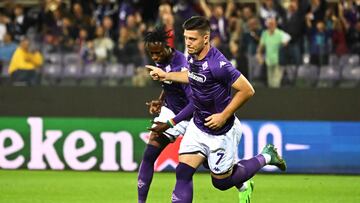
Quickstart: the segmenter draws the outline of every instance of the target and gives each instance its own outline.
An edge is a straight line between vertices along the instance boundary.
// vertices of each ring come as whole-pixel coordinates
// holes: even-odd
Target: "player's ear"
[[[204,37],[204,42],[206,46],[209,42],[210,40],[210,35],[209,34],[205,34]]]

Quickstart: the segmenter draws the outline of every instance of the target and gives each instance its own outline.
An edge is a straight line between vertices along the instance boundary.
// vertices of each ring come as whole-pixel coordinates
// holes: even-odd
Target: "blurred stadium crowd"
[[[211,37],[211,44],[221,50],[233,64],[237,68],[256,86],[265,86],[276,87],[269,82],[275,77],[281,81],[280,86],[339,87],[354,87],[360,85],[360,0],[343,0],[337,1],[315,0],[196,0],[49,0],[32,0],[33,4],[21,4],[22,1],[4,0],[0,6],[0,50],[1,72],[0,84],[5,85],[68,85],[115,86],[122,85],[143,86],[152,84],[143,65],[152,63],[145,52],[142,40],[145,33],[158,25],[162,25],[170,32],[169,45],[181,51],[185,51],[181,26],[184,20],[194,15],[204,15],[210,20],[212,32]],[[267,43],[263,33],[271,28],[285,32],[291,37],[285,44]],[[281,74],[273,75],[266,74],[270,60],[281,68]],[[264,54],[267,50],[276,50],[276,53]],[[264,49],[259,49],[259,41],[263,42]],[[275,57],[279,60],[272,60],[268,57]]]

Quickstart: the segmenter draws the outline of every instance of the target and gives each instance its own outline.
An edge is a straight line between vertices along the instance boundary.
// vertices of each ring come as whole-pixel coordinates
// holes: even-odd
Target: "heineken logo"
[[[133,137],[129,132],[125,131],[112,132],[108,131],[101,132],[97,142],[94,135],[87,131],[81,129],[73,131],[66,135],[64,135],[63,131],[58,129],[44,129],[43,119],[38,117],[31,117],[26,120],[29,127],[29,135],[21,135],[16,130],[8,128],[0,130],[0,168],[15,169],[25,166],[26,168],[40,170],[48,168],[58,170],[62,170],[68,167],[74,170],[89,170],[98,165],[100,170],[107,171],[115,171],[120,170],[129,171],[133,171],[137,169],[138,165],[134,160],[134,150]],[[102,149],[101,153],[101,158],[97,158],[95,155],[91,156],[97,149]],[[61,138],[63,142],[60,150],[56,150],[55,146]],[[23,154],[19,154],[20,151],[24,151],[24,148],[29,149],[28,158]],[[121,151],[117,158],[116,151]],[[30,142],[25,141],[29,137]]]

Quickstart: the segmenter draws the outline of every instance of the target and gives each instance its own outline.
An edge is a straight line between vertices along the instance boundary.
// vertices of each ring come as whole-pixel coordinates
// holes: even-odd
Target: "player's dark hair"
[[[202,16],[193,16],[184,22],[182,27],[183,27],[184,30],[196,30],[202,33],[210,33],[210,23],[207,18],[206,18]]]
[[[145,33],[144,39],[145,45],[151,43],[161,43],[165,46],[169,46],[168,45],[167,39],[170,38],[169,31],[165,31],[165,27],[163,26],[156,26],[153,31]]]

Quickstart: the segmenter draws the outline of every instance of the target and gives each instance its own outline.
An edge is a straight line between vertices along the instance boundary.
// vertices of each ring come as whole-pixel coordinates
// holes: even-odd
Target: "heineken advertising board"
[[[16,118],[8,117],[0,117],[0,168],[7,169],[17,169],[24,168],[34,170],[79,170],[124,171],[136,171],[141,163],[142,155],[148,139],[147,127],[151,125],[149,119],[120,119],[98,118],[62,118],[20,117]],[[238,158],[249,158],[259,153],[266,143],[272,143],[277,147],[280,154],[287,160],[289,173],[360,173],[360,122],[299,121],[242,121],[243,135],[239,145]],[[155,164],[155,171],[174,170],[178,162],[177,152],[181,141],[181,137],[174,143],[169,145],[158,158]],[[263,171],[274,171],[274,168],[268,167]]]

